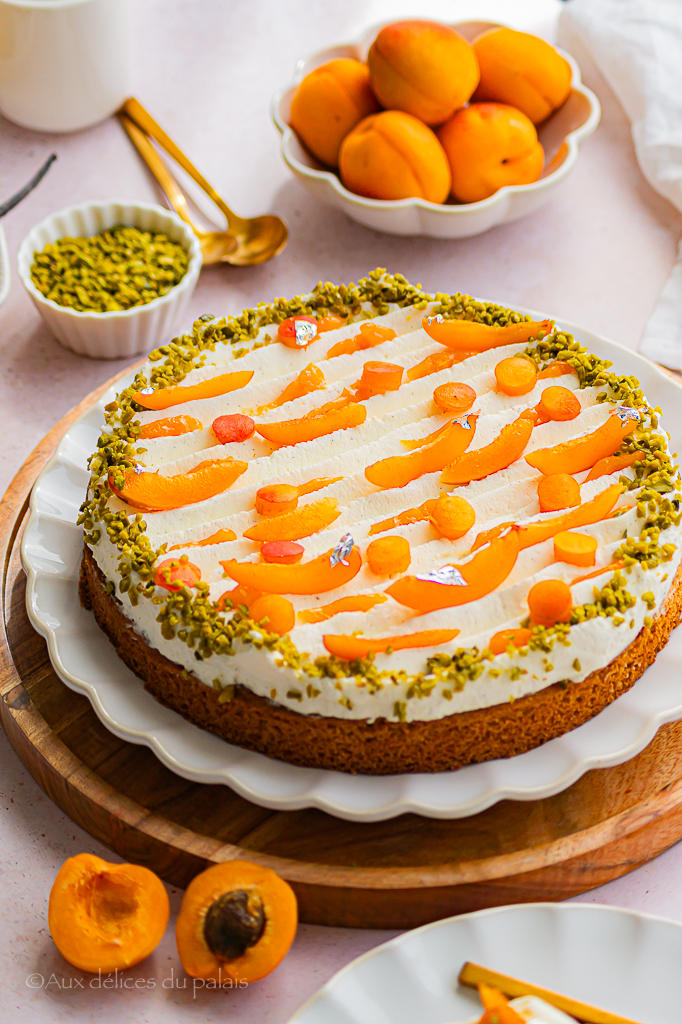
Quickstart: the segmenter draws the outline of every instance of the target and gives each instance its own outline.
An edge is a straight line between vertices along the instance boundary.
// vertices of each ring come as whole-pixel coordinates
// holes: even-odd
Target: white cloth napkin
[[[571,50],[571,40],[577,38],[586,49],[617,96],[632,124],[632,135],[639,164],[649,183],[682,212],[682,0],[568,0],[559,22],[559,44]],[[682,371],[682,242],[677,262],[643,334],[639,352],[653,360]]]

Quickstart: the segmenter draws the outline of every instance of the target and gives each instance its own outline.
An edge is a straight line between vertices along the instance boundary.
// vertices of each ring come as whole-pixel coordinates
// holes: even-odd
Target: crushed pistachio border
[[[153,351],[148,358],[155,364],[148,377],[142,372],[105,407],[105,428],[89,461],[91,475],[88,494],[79,517],[88,545],[97,544],[103,528],[119,552],[119,592],[136,605],[142,596],[158,605],[162,635],[168,640],[177,637],[193,649],[197,661],[218,654],[234,655],[234,641],[268,649],[281,656],[275,664],[293,669],[300,677],[335,679],[340,690],[342,680],[354,678],[357,685],[375,693],[388,684],[407,683],[407,699],[428,697],[440,683],[445,699],[481,675],[494,656],[490,650],[460,649],[450,655],[439,653],[427,659],[425,672],[409,677],[403,670],[376,670],[373,655],[347,663],[329,655],[311,661],[289,639],[267,631],[267,624],[250,620],[245,605],[233,610],[232,601],[210,602],[207,583],[198,583],[193,594],[186,588],[162,596],[152,580],[155,561],[166,552],[165,544],[153,550],[142,515],[110,510],[110,477],[118,488],[145,449],[138,447],[140,425],[134,393],[145,387],[162,388],[179,384],[191,370],[205,366],[208,352],[220,345],[232,344],[236,358],[267,343],[256,340],[260,330],[294,315],[338,315],[350,320],[386,315],[392,306],[425,309],[430,302],[440,303],[434,311],[448,318],[501,326],[531,320],[531,316],[460,293],[428,295],[419,285],[413,287],[404,276],[378,268],[357,282],[339,286],[319,281],[310,295],[276,300],[219,320],[207,313],[194,322],[192,331]],[[675,545],[658,546],[660,532],[681,521],[679,468],[668,455],[664,438],[657,431],[660,408],[649,407],[636,377],[611,373],[611,362],[588,352],[569,332],[556,331],[532,341],[522,352],[541,368],[556,360],[567,362],[577,372],[580,388],[605,387],[596,400],[638,408],[641,420],[635,432],[623,442],[619,452],[644,451],[644,458],[633,464],[634,477],[620,477],[629,490],[642,488],[637,500],[638,518],[645,519],[638,539],[628,537],[616,554],[629,572],[635,563],[647,570],[673,557]],[[634,604],[618,571],[600,590],[594,588],[594,602],[574,608],[571,621],[548,629],[534,625],[528,647],[509,651],[523,657],[532,649],[549,653],[556,641],[568,646],[570,627],[597,615],[609,616],[617,626],[623,622],[622,612]],[[305,689],[288,691],[289,699],[313,698],[321,692],[309,683]],[[394,717],[405,720],[405,702],[395,701]],[[508,671],[514,680],[526,671],[517,664]],[[352,701],[343,694],[338,701],[351,709]],[[232,687],[226,687],[220,699],[229,699]],[[114,582],[108,581],[108,594],[117,591]]]

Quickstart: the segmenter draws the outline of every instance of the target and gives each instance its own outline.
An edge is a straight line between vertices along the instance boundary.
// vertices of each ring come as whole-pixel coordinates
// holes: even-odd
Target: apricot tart
[[[108,407],[80,520],[86,532],[80,595],[124,660],[158,700],[226,740],[295,764],[371,774],[438,771],[523,752],[584,723],[631,686],[664,645],[680,614],[680,478],[658,416],[632,376],[621,376],[548,320],[538,320],[461,294],[432,296],[379,269],[354,286],[318,285],[310,295],[260,305],[234,318],[200,317],[191,333],[153,352],[132,383]]]

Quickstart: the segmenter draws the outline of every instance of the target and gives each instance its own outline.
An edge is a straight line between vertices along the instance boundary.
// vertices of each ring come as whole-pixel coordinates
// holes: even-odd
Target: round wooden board
[[[0,717],[9,739],[33,777],[70,818],[125,859],[144,864],[175,885],[184,887],[195,874],[216,861],[242,857],[271,866],[294,886],[303,921],[330,925],[385,928],[412,927],[460,912],[516,902],[563,899],[594,888],[645,863],[682,838],[682,721],[662,727],[649,747],[626,765],[591,771],[562,794],[532,803],[505,801],[471,818],[443,822],[410,814],[377,824],[347,823],[315,810],[276,812],[254,805],[223,786],[194,784],[173,774],[145,747],[124,742],[108,732],[95,715],[88,700],[65,687],[53,672],[44,642],[31,627],[25,611],[25,581],[18,553],[32,485],[69,425],[111,384],[111,380],[68,414],[44,439],[20,470],[4,498],[0,514],[0,549],[3,553],[2,620],[0,643]]]

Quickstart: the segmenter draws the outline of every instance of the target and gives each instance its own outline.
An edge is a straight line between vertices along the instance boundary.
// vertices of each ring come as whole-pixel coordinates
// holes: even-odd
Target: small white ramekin
[[[149,351],[171,339],[174,329],[185,313],[201,269],[202,257],[198,240],[191,228],[174,213],[154,204],[113,200],[87,203],[70,207],[46,218],[31,230],[21,244],[17,255],[18,273],[32,300],[48,327],[62,345],[80,355],[98,359],[126,358]],[[30,273],[35,253],[62,238],[94,235],[118,224],[167,233],[170,238],[182,244],[189,254],[189,265],[185,277],[165,295],[146,304],[121,311],[105,312],[80,312],[46,299],[33,284]]]
[[[365,226],[385,233],[451,239],[470,237],[527,215],[546,203],[573,168],[578,158],[580,144],[594,132],[600,120],[600,104],[594,93],[582,84],[578,65],[568,53],[559,49],[572,68],[572,90],[565,103],[538,127],[538,135],[546,153],[546,165],[539,180],[531,184],[502,187],[487,199],[469,204],[437,204],[418,198],[389,201],[370,199],[353,193],[344,187],[338,175],[318,162],[304,148],[289,124],[291,102],[299,82],[315,68],[336,58],[349,58],[365,61],[370,45],[385,22],[369,30],[356,42],[330,48],[298,61],[293,83],[276,94],[272,102],[272,117],[282,136],[281,147],[283,158],[291,171],[308,191],[322,201],[343,210],[349,217]],[[450,24],[470,41],[486,29],[498,26],[494,22],[470,21]]]

